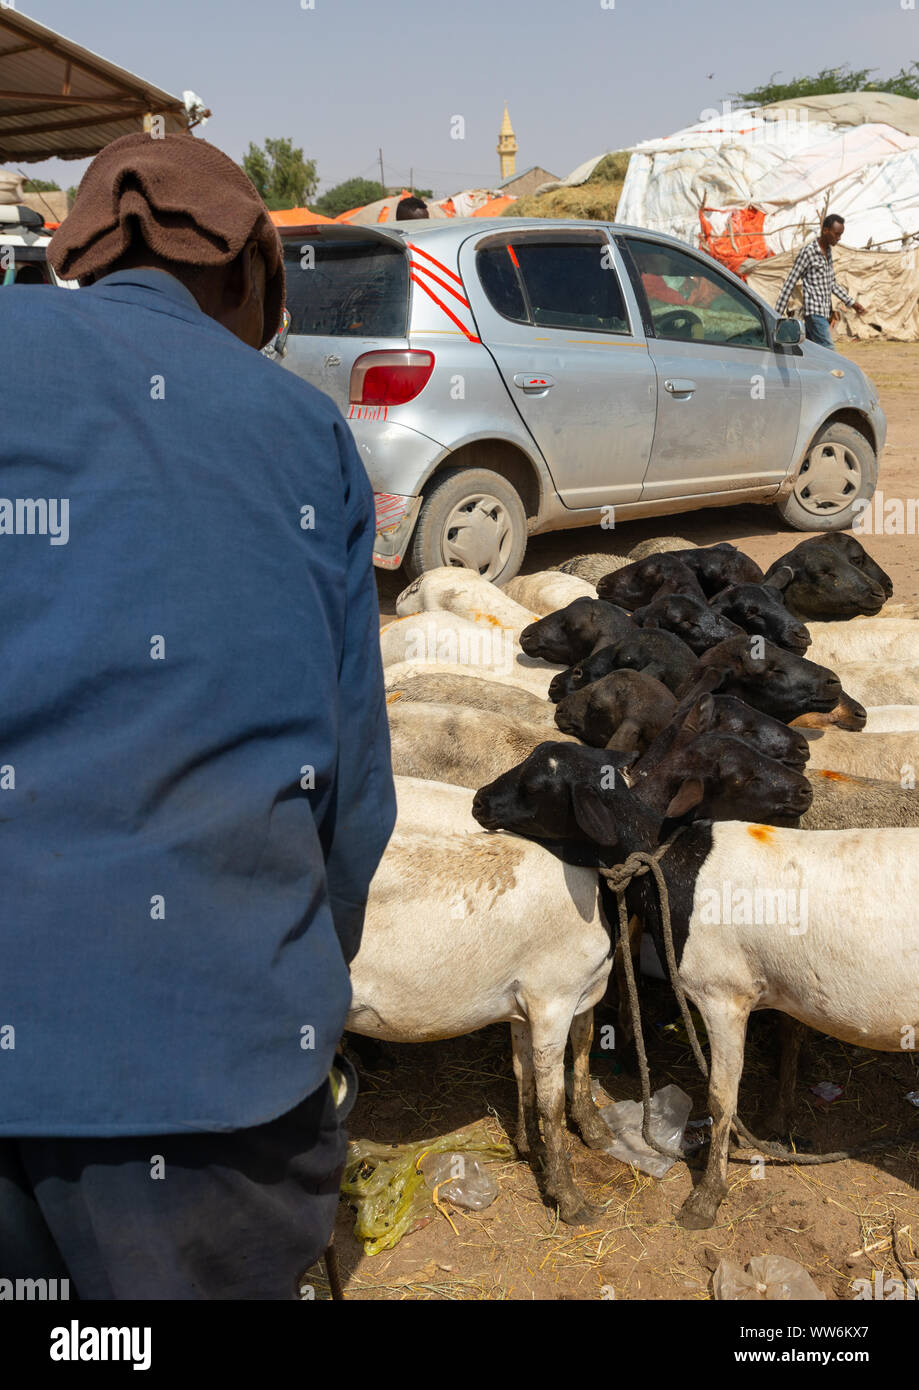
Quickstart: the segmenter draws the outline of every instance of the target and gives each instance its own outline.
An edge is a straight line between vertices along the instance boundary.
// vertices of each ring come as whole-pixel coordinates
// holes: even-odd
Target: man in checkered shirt
[[[834,349],[830,326],[833,316],[832,293],[860,315],[866,313],[866,307],[847,294],[835,280],[832,257],[832,247],[840,241],[844,231],[844,219],[837,215],[829,215],[823,223],[820,236],[807,244],[797,256],[776,303],[776,312],[781,317],[785,312],[792,291],[799,278],[802,282],[806,338],[820,345]]]

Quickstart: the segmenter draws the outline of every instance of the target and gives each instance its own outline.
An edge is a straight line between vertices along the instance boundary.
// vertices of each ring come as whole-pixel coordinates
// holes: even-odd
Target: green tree
[[[857,91],[882,92],[900,95],[915,99],[919,98],[919,64],[914,60],[890,78],[879,80],[871,78],[876,69],[853,69],[848,64],[820,70],[815,76],[800,76],[785,82],[776,81],[778,74],[773,74],[768,83],[745,93],[733,93],[733,99],[744,104],[759,106],[800,97]]]
[[[37,179],[30,179],[25,181],[23,189],[27,192],[37,192],[60,191],[60,185],[56,182]]]
[[[328,217],[336,217],[344,212],[388,196],[388,191],[380,182],[359,177],[355,177],[338,184],[313,201],[312,208]]]
[[[243,156],[242,167],[256,188],[268,208],[272,210],[304,206],[319,185],[315,160],[304,160],[302,148],[294,148],[290,139],[266,139],[263,149],[250,142],[248,153]]]

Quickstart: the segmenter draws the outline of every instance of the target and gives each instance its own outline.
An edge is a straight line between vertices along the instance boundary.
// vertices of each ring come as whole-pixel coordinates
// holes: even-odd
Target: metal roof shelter
[[[192,115],[183,101],[95,54],[6,5],[0,4],[0,162],[34,162],[51,158],[76,159],[94,156],[112,140],[143,129],[146,116],[162,116],[168,133],[185,132],[208,113],[197,107]]]

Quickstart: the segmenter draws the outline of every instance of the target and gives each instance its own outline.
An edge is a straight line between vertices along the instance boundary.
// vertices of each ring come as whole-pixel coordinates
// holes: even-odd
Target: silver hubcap
[[[445,564],[465,567],[474,570],[487,579],[492,579],[501,572],[508,560],[513,540],[511,519],[503,503],[489,493],[469,496],[451,511],[444,527],[442,549]]]
[[[851,449],[840,443],[824,442],[814,447],[803,465],[794,489],[794,496],[806,511],[823,516],[840,512],[849,507],[857,495],[862,481],[862,470],[858,459]]]

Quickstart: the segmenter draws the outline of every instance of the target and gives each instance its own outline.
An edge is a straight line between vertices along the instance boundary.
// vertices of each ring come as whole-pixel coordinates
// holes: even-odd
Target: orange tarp
[[[492,217],[501,215],[505,209],[516,200],[514,196],[502,195],[487,201],[472,213],[472,217]]]
[[[702,230],[701,247],[711,255],[737,274],[740,265],[747,259],[763,260],[775,254],[767,248],[763,234],[764,212],[752,207],[730,211],[727,232],[722,235],[715,234],[712,224],[705,214],[706,210],[713,213],[716,209],[701,209],[699,215]]]
[[[312,211],[305,207],[270,211],[270,217],[275,225],[281,227],[333,222],[336,220]]]

